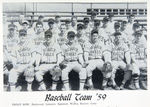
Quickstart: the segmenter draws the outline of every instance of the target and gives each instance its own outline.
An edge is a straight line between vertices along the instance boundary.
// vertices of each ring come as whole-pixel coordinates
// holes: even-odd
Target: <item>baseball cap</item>
[[[13,24],[9,24],[8,27],[9,31],[11,28],[13,31],[16,27],[17,26]]]
[[[66,22],[67,23],[71,23],[71,20],[70,19],[66,19],[65,23]]]
[[[135,17],[135,15],[133,14],[131,14],[127,17]]]
[[[114,25],[114,27],[120,27],[120,23],[119,22],[115,22]]]
[[[54,19],[50,18],[49,20],[48,18],[48,24],[54,24]]]
[[[22,23],[22,24],[26,24],[29,25],[29,22],[27,20],[23,20]]]
[[[37,21],[39,22],[36,22],[36,27],[38,25],[42,25],[43,27],[43,23],[41,21]]]
[[[85,17],[83,20],[83,22],[85,22],[89,23],[89,18]]]
[[[122,22],[123,24],[127,24],[127,21],[123,20]]]
[[[75,37],[75,32],[73,31],[69,31],[67,37]]]
[[[108,22],[109,21],[108,17],[104,17],[103,20],[103,22]]]
[[[92,15],[96,16],[97,14],[97,12],[96,11],[92,11],[91,14]]]
[[[94,35],[92,34],[96,33],[98,34],[98,30],[94,29],[91,31],[91,35]]]
[[[95,24],[99,25],[100,24],[100,20],[99,19],[95,19],[94,22]]]
[[[22,29],[20,30],[19,31],[19,36],[23,36],[27,35],[27,31],[23,29]]]
[[[108,14],[108,17],[113,17],[114,16],[114,12],[113,14],[112,12]]]
[[[60,18],[60,16],[58,15],[56,15],[55,18]]]
[[[82,24],[77,24],[77,30],[82,29],[83,29],[84,25]]]
[[[138,23],[134,23],[133,25],[134,29],[135,27],[138,28],[140,27],[140,24]]]

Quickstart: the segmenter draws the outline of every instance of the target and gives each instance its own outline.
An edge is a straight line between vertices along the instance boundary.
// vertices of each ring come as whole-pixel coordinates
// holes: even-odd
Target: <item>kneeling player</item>
[[[60,46],[54,42],[53,38],[52,37],[52,32],[49,30],[48,29],[45,33],[45,39],[46,39],[44,43],[38,48],[39,50],[36,56],[37,56],[36,65],[35,69],[36,69],[37,73],[36,71],[36,79],[40,84],[39,90],[46,90],[46,87],[43,81],[43,77],[45,73],[50,72],[51,76],[52,74],[52,79],[53,81],[51,90],[56,90],[57,83],[59,79],[59,78],[61,75],[61,71],[59,67],[59,63],[61,62],[61,53]]]
[[[117,69],[121,69],[125,71],[124,78],[123,82],[122,80],[122,85],[124,85],[125,84],[128,79],[129,81],[131,71],[132,69],[130,64],[131,62],[130,51],[127,45],[128,44],[126,44],[122,41],[121,34],[120,32],[117,32],[113,35],[115,36],[114,40],[112,44],[112,48],[111,53],[112,53],[111,57],[112,57],[111,61],[113,69],[112,73],[112,77],[113,87],[116,89],[120,89],[120,87],[118,87],[115,81],[115,76]]]
[[[31,88],[32,84],[31,84],[34,79],[34,73],[33,64],[35,61],[34,56],[33,58],[34,54],[35,54],[33,49],[35,49],[31,46],[33,46],[31,42],[27,39],[27,34],[26,30],[20,30],[19,33],[19,37],[20,41],[17,45],[17,46],[14,50],[14,56],[12,64],[13,62],[13,68],[10,70],[9,77],[10,90],[13,91],[17,90],[16,89],[16,85],[18,78],[21,73],[24,73],[25,77],[26,80],[28,84],[26,85],[28,85],[27,90],[29,91],[33,90]]]
[[[108,48],[105,44],[104,46],[104,42],[99,41],[98,36],[98,30],[92,30],[91,35],[91,40],[88,47],[90,48],[87,50],[88,54],[84,54],[85,59],[86,61],[84,62],[88,64],[88,66],[86,68],[87,72],[88,82],[90,86],[91,89],[93,86],[92,77],[91,79],[92,75],[92,71],[97,68],[101,71],[102,71],[104,78],[103,82],[103,86],[105,87],[107,83],[107,79],[110,78],[111,74],[111,70],[110,72],[106,71],[104,71],[103,67],[104,63],[109,64],[111,64],[110,61],[111,60],[110,55],[111,55],[109,51],[106,49]],[[104,57],[104,61],[103,59]]]
[[[141,71],[145,71],[147,67],[147,63],[146,58],[147,57],[146,50],[146,42],[145,38],[142,37],[142,32],[140,31],[136,31],[134,34],[134,38],[131,45],[131,54],[133,69],[132,77],[133,81],[135,87],[133,88],[138,89],[140,88],[139,83],[139,78],[140,74],[142,78],[141,78],[142,80],[141,81],[144,89],[146,89],[146,85],[143,80],[144,80],[145,77],[146,79],[146,75]]]
[[[86,77],[86,71],[84,67],[83,55],[83,51],[80,45],[80,43],[79,45],[76,41],[75,43],[75,32],[71,31],[69,31],[67,35],[68,43],[67,43],[63,45],[62,46],[63,55],[64,57],[64,61],[62,62],[65,62],[66,68],[65,67],[62,71],[62,80],[64,84],[65,90],[70,90],[69,87],[69,80],[68,82],[69,77],[68,76],[69,72],[73,70],[79,73],[80,83],[80,90],[83,90],[84,85]]]

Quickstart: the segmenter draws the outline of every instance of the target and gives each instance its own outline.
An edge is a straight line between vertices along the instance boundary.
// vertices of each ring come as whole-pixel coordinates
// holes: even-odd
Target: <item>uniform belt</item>
[[[76,60],[70,60],[67,62],[74,62],[78,60]]]
[[[56,64],[58,62],[41,62],[41,64]]]
[[[103,59],[101,58],[89,58],[89,60],[99,59]]]
[[[16,63],[19,64],[30,64],[28,63]]]

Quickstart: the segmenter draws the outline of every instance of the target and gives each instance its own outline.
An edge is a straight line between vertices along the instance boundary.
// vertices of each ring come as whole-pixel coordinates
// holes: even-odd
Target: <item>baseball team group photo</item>
[[[121,2],[111,2],[113,3],[97,2],[90,3],[82,2],[38,2],[25,2],[19,3],[3,3],[3,80],[4,91],[12,92],[13,91],[69,91],[73,90],[80,91],[86,91],[90,90],[94,91],[99,90],[147,90],[147,2]]]

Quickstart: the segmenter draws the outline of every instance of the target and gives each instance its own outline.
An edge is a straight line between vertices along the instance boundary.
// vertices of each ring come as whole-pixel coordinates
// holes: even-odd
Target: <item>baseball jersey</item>
[[[89,46],[89,51],[88,49],[89,55],[89,59],[101,59],[103,56],[103,52],[106,51],[107,48],[106,47],[103,43],[104,42],[98,42],[96,43],[92,44],[94,43],[89,43],[88,48]]]
[[[117,61],[121,61],[125,59],[125,53],[129,51],[129,49],[127,45],[128,44],[126,44],[123,42],[118,45],[114,45],[116,44],[112,43],[111,54],[112,52],[111,57],[111,59]]]
[[[111,43],[110,33],[109,33],[107,28],[105,28],[101,27],[99,31],[99,40],[105,44],[106,45],[110,45]]]
[[[146,59],[146,48],[147,48],[146,44],[144,40],[141,39],[143,39],[142,37],[138,43],[134,40],[133,40],[130,48],[131,50],[131,56],[132,54],[135,58],[135,60],[142,60]]]
[[[79,54],[83,54],[83,51],[80,45],[81,44],[75,43],[71,45],[68,44],[64,44],[62,47],[63,57],[64,55],[65,60],[70,61],[77,61],[78,60],[78,56]]]
[[[32,39],[33,43],[35,46],[36,47],[37,47],[42,44],[43,44],[44,40],[44,32],[43,32],[39,34],[35,34],[33,38]]]
[[[31,41],[26,40],[25,42],[19,42],[16,48],[15,49],[15,53],[17,62],[15,63],[20,64],[29,64],[32,58],[33,58],[32,54],[33,54],[35,48],[34,47],[34,46]]]
[[[57,39],[57,43],[61,46],[67,42],[67,40],[66,33],[62,34],[63,33],[60,33]]]
[[[57,63],[57,55],[61,53],[61,50],[59,45],[55,43],[50,43],[49,47],[48,45],[47,47],[45,44],[44,42],[39,48],[39,54],[40,52],[42,59],[41,57],[41,62],[49,63],[49,64],[53,63]]]
[[[89,40],[85,35],[85,33],[84,33],[80,36],[78,36],[78,33],[76,37],[77,41],[81,46],[83,51],[85,51],[88,46],[88,42]]]
[[[4,39],[5,48],[3,49],[7,49],[5,50],[9,53],[8,54],[12,55],[14,50],[16,47],[19,41],[17,36],[19,35],[15,34],[14,37],[10,37],[9,34],[5,39],[4,37],[5,41]]]

